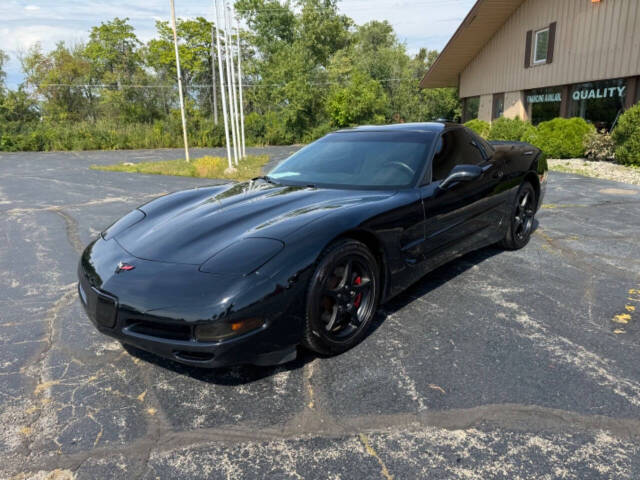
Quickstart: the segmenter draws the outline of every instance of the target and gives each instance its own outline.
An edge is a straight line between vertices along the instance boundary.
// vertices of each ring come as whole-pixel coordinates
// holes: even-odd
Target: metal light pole
[[[176,23],[174,0],[170,0],[171,18],[171,23],[173,32],[177,72],[180,104],[181,108],[181,114],[184,140],[185,156],[187,162],[190,162],[189,154],[187,130],[186,118],[182,83],[179,53],[177,36]]]
[[[228,54],[229,54],[230,63],[232,94],[230,100],[232,103],[232,120],[236,134],[234,141],[235,151],[237,152],[236,165],[241,157],[240,134],[238,115],[237,96],[235,74],[235,61],[233,51],[231,10],[230,6],[226,5],[225,16],[225,28],[227,35]]]
[[[231,59],[228,35],[227,9],[226,0],[223,0],[222,5],[223,10],[222,14],[225,27],[223,31],[225,43],[225,54],[227,79],[229,114],[229,119],[231,124],[231,128],[233,144],[234,159],[236,166],[238,163],[237,134],[235,126],[233,102],[233,89],[232,76]]]
[[[228,163],[228,169],[233,170],[231,147],[229,129],[229,122],[227,108],[227,104],[225,88],[225,82],[221,47],[220,38],[220,34],[218,30],[218,26],[220,22],[218,5],[218,1],[214,0],[214,7],[216,11],[216,18],[215,33],[217,49],[218,64],[219,76],[221,88],[221,96],[223,112],[225,132],[226,144]]]
[[[245,131],[244,120],[243,88],[242,80],[241,51],[240,32],[239,23],[236,19],[237,50],[238,48],[238,69],[239,97],[239,101],[241,136],[241,144],[242,158],[246,157]]]
[[[211,45],[212,86],[212,99],[214,119],[214,122],[217,126],[219,122],[218,117],[218,103],[216,79],[215,64],[215,26],[212,26],[211,35],[212,42]]]

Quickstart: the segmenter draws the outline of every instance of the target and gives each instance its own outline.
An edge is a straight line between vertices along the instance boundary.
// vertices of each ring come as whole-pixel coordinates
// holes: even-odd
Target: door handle
[[[534,153],[534,151],[525,151],[524,154],[526,156],[532,156]]]

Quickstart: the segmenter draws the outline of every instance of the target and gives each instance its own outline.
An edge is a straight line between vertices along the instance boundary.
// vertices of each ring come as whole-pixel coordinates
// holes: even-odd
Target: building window
[[[477,119],[479,111],[480,97],[476,96],[477,97],[469,97],[464,99],[463,114],[463,123],[473,119]]]
[[[504,110],[505,93],[493,94],[492,113],[492,120],[499,118],[504,114]]]
[[[539,64],[546,63],[549,49],[549,28],[545,28],[536,32],[535,35],[534,49],[534,53],[533,64]]]
[[[562,87],[549,88],[530,90],[525,92],[525,103],[529,119],[535,126],[541,122],[547,121],[560,116],[562,101]]]
[[[627,93],[627,84],[626,79],[617,79],[597,82],[590,82],[574,85],[570,89],[569,117],[581,117],[593,123],[597,129],[610,129],[620,114],[624,111],[624,107]],[[629,92],[630,96],[634,92]]]

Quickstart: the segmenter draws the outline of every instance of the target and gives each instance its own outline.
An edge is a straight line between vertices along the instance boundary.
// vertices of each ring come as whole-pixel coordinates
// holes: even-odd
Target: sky
[[[50,49],[60,40],[73,44],[86,40],[91,27],[116,17],[128,17],[141,41],[148,41],[154,34],[156,20],[169,20],[169,0],[0,0],[0,48],[10,55],[10,61],[6,67],[8,87],[14,88],[23,80],[18,55],[36,42],[41,42],[44,49]],[[339,4],[340,11],[354,19],[358,25],[371,20],[388,20],[394,27],[398,38],[406,44],[410,53],[415,53],[422,47],[441,50],[473,5],[476,0],[341,0]],[[175,0],[177,17],[186,18],[201,16],[211,19],[213,15],[213,0]]]

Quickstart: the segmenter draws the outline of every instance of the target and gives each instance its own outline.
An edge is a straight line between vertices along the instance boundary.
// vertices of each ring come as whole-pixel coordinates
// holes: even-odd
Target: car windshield
[[[298,185],[312,185],[354,188],[401,188],[410,186],[421,172],[434,135],[430,132],[369,131],[335,132],[309,145],[290,157],[274,169],[268,176],[276,181]]]

